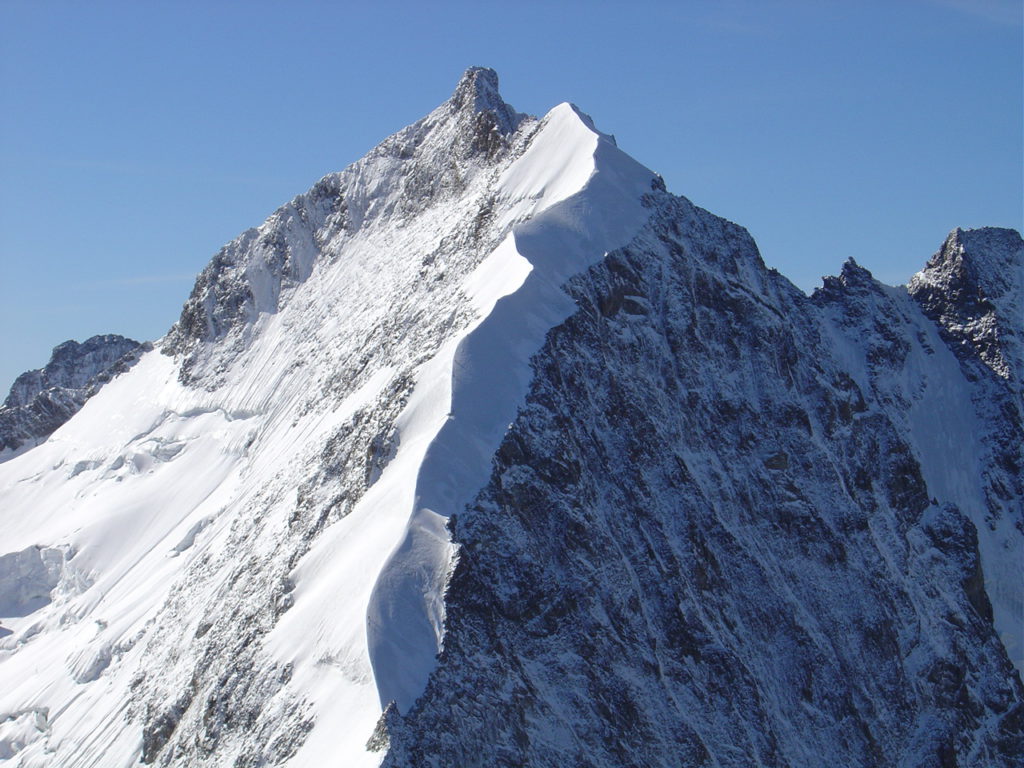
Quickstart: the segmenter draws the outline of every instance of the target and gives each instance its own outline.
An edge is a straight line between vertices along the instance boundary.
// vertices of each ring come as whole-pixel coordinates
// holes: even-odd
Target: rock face
[[[1024,314],[1022,299],[1024,288],[1020,266],[1024,244],[1019,233],[1007,229],[986,228],[974,230],[956,230],[949,235],[941,249],[928,263],[925,269],[913,277],[908,287],[929,318],[937,323],[945,339],[965,363],[974,355],[1002,379],[1019,381],[1024,363],[1024,342],[1021,338],[1020,319]],[[964,371],[973,378],[979,377],[968,364]]]
[[[548,336],[526,404],[501,445],[488,486],[450,525],[460,551],[447,596],[447,633],[439,667],[418,704],[391,723],[387,765],[774,765],[1016,765],[1024,749],[1020,680],[994,630],[978,543],[978,527],[1011,527],[1000,543],[1020,556],[1021,489],[999,494],[1012,469],[982,482],[992,507],[925,481],[933,473],[976,471],[987,463],[981,451],[968,467],[950,467],[907,421],[907,411],[936,409],[926,419],[947,418],[928,390],[928,381],[954,374],[927,360],[951,356],[905,290],[884,287],[852,262],[811,299],[763,266],[746,232],[675,197],[651,198],[652,218],[644,234],[566,286],[580,310]],[[1019,596],[1019,568],[992,546],[996,583]],[[1013,450],[1021,419],[993,414]],[[1019,638],[1019,602],[1006,606],[1003,624]],[[1005,241],[1017,233],[985,231],[959,234]],[[1019,249],[1008,268],[1024,267]]]
[[[74,415],[97,390],[113,376],[128,369],[144,345],[118,335],[97,335],[81,343],[70,340],[55,347],[50,360],[45,367],[23,373],[17,378],[0,410],[0,461],[42,441]]]
[[[1017,766],[1024,751],[1020,567],[1024,558],[1021,351],[1024,250],[1017,232],[958,229],[908,288],[884,286],[852,261],[810,298],[764,265],[747,231],[672,194],[571,104],[538,119],[518,114],[501,100],[493,71],[472,68],[445,104],[225,246],[203,272],[169,336],[108,385],[51,440],[0,466],[0,754],[15,765],[350,766]]]

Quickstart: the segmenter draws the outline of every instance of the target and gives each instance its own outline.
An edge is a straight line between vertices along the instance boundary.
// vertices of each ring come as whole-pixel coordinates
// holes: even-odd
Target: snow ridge
[[[498,200],[519,201],[507,215],[527,220],[513,225],[511,233],[468,279],[471,300],[481,319],[450,346],[451,356],[439,380],[421,379],[411,401],[417,405],[439,399],[448,404],[445,421],[427,447],[416,477],[414,509],[405,535],[377,581],[367,617],[371,661],[383,707],[395,700],[400,711],[408,711],[423,689],[443,641],[444,589],[454,553],[445,528],[445,519],[462,510],[488,478],[492,456],[525,397],[532,375],[528,360],[539,349],[548,330],[568,318],[575,306],[562,287],[570,278],[598,261],[610,250],[629,241],[647,218],[640,197],[651,189],[653,174],[632,160],[591,127],[571,105],[563,104],[549,112],[525,154],[504,172],[497,185]],[[402,434],[417,432],[418,413],[403,414]],[[583,182],[578,191],[571,191],[580,178]]]

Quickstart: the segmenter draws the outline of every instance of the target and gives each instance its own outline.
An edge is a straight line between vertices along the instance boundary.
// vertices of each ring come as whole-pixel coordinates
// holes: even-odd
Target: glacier
[[[447,102],[226,245],[201,273],[175,327],[116,371],[46,440],[0,463],[0,757],[17,766],[474,765],[1014,765],[1024,747],[1022,559],[1024,548],[1021,319],[1024,243],[1012,230],[957,230],[907,287],[883,286],[852,261],[810,298],[764,265],[747,231],[668,193],[661,178],[629,157],[577,107],[562,103],[540,119],[517,113],[501,99],[494,71],[471,67]]]

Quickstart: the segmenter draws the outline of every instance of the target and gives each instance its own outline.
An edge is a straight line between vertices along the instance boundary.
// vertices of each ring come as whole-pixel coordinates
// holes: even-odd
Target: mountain
[[[493,70],[470,68],[447,102],[226,245],[201,273],[176,325],[43,443],[0,465],[0,754],[16,766],[263,766],[267,765],[508,766],[1014,766],[1024,751],[1020,567],[1023,548],[1021,311],[1024,241],[1012,230],[956,230],[909,287],[885,287],[852,261],[810,298],[764,264],[746,230],[667,192],[662,179],[627,156],[574,105],[560,104],[539,121],[502,102]]]
[[[114,375],[124,371],[136,360],[144,345],[118,335],[96,335],[80,344],[72,339],[54,347],[49,363],[42,368],[23,373],[15,381],[8,396],[0,408],[0,462],[42,442],[79,410],[87,399]]]

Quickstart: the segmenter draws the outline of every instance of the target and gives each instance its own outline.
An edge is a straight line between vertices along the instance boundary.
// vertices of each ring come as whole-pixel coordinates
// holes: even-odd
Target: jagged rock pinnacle
[[[511,107],[500,96],[498,75],[493,69],[482,67],[469,67],[462,76],[450,100],[453,107],[459,110],[470,110],[477,113],[490,112],[495,116],[499,128],[504,134],[515,130],[522,117]]]

